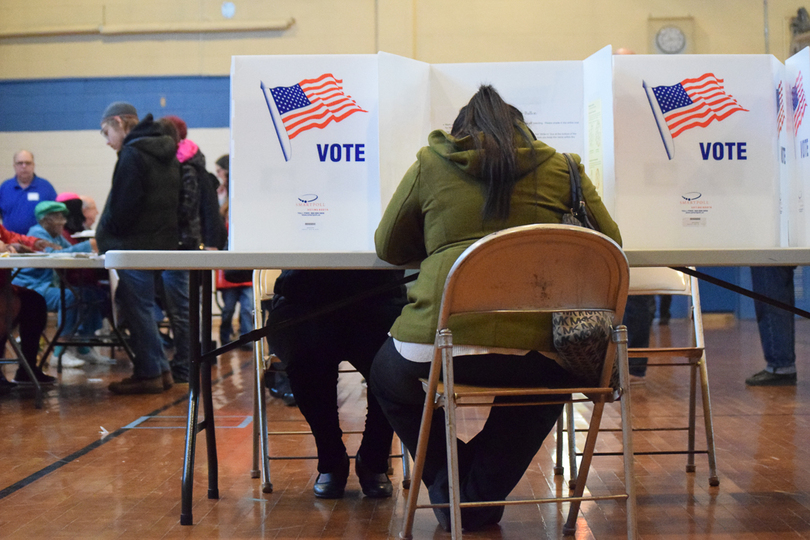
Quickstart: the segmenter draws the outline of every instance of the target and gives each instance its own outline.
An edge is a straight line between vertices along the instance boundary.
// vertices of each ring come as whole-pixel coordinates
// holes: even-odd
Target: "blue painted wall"
[[[721,312],[729,312],[741,319],[755,319],[754,303],[751,299],[705,282],[700,282],[701,304],[704,313]],[[751,276],[749,267],[705,267],[698,270],[751,291]],[[796,307],[810,312],[810,297],[804,293],[810,289],[810,272],[804,271],[804,267],[797,267],[794,276]],[[685,302],[676,314],[675,304],[673,300],[673,317],[680,317],[685,316]]]
[[[220,128],[229,126],[229,103],[230,79],[226,76],[191,76],[183,77],[77,78],[73,79],[23,80],[0,81],[0,131],[8,132],[25,131],[62,131],[99,129],[100,116],[105,107],[113,101],[127,101],[134,105],[141,116],[151,112],[157,117],[172,114],[183,118],[189,126],[197,128]]]

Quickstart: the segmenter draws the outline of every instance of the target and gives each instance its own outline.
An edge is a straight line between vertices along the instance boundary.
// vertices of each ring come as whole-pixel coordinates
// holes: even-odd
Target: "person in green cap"
[[[68,334],[93,335],[96,329],[93,321],[98,317],[90,317],[84,312],[104,300],[101,292],[91,287],[77,287],[65,290],[66,308],[60,311],[60,291],[59,282],[54,270],[50,268],[26,268],[20,270],[12,283],[35,291],[45,298],[47,311],[59,313],[60,322],[64,317],[64,332]],[[43,239],[57,247],[45,247],[44,252],[52,252],[58,248],[61,252],[81,252],[88,253],[96,251],[93,239],[72,245],[62,236],[62,230],[67,220],[68,210],[64,203],[53,201],[43,201],[37,204],[34,211],[38,223],[29,229],[28,236]],[[76,358],[74,353],[66,351],[63,355],[63,366],[76,367],[82,364],[83,360]],[[88,321],[79,327],[79,321]],[[55,354],[60,354],[62,350],[55,350]],[[80,314],[79,306],[84,306]]]

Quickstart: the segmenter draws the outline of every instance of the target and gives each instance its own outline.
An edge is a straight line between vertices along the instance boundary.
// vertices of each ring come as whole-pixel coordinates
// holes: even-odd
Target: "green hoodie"
[[[538,140],[531,146],[516,134],[519,147],[517,158],[520,176],[512,194],[510,214],[507,220],[483,220],[484,193],[479,168],[479,154],[469,137],[457,139],[438,129],[428,136],[429,146],[418,151],[416,163],[410,167],[390,201],[375,235],[376,250],[380,258],[393,264],[420,262],[420,275],[409,291],[409,302],[391,329],[391,335],[399,341],[430,344],[434,341],[444,283],[451,267],[464,250],[480,238],[503,229],[535,223],[561,224],[563,214],[569,212],[570,184],[567,163],[564,156]],[[509,314],[495,320],[475,315],[456,316],[449,322],[455,343],[553,352],[550,315]],[[580,157],[573,155],[582,175],[582,187],[587,206],[599,230],[621,245],[621,234],[580,163]]]

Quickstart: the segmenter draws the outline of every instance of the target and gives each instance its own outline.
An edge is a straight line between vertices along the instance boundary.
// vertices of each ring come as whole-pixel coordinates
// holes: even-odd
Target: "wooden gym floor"
[[[179,525],[181,475],[187,386],[179,385],[158,396],[113,396],[106,384],[130,374],[130,364],[119,351],[117,366],[88,366],[63,371],[58,385],[47,394],[44,410],[35,410],[31,394],[18,390],[0,398],[2,468],[0,472],[0,538],[96,538],[105,539],[222,538],[325,539],[396,538],[401,523],[405,498],[399,461],[394,462],[395,495],[391,500],[365,500],[352,474],[343,500],[317,500],[311,493],[316,474],[314,461],[273,461],[272,468],[273,494],[262,494],[259,481],[251,478],[251,353],[241,351],[224,355],[214,369],[220,500],[207,500],[205,438],[199,440],[196,464],[193,526]],[[706,456],[697,456],[697,473],[684,473],[685,456],[638,456],[636,467],[640,537],[662,539],[810,539],[810,321],[797,323],[798,387],[746,388],[742,380],[764,367],[755,322],[708,316],[706,331],[720,486],[709,488]],[[647,383],[631,388],[636,426],[673,421],[683,425],[687,411],[682,401],[688,377],[685,369],[660,368],[650,372]],[[509,506],[499,527],[468,535],[472,538],[560,538],[568,505]],[[585,503],[575,538],[624,539],[624,503]],[[514,493],[514,497],[562,491],[564,483],[553,475],[554,439],[551,435]],[[344,429],[362,429],[364,387],[355,373],[342,377],[340,397]],[[621,458],[597,457],[588,482],[591,492],[606,493],[622,486]],[[297,410],[270,398],[268,407],[272,430],[300,429],[304,425]],[[271,437],[273,452],[314,454],[310,437]],[[447,538],[429,511],[417,511],[415,538]],[[637,450],[670,448],[681,434],[635,436]],[[673,320],[670,326],[654,326],[654,341],[666,343],[687,331],[685,320]],[[600,439],[603,448],[618,449],[618,435],[606,432]],[[616,425],[619,411],[612,407],[602,425]],[[358,436],[346,435],[350,454],[357,449]],[[467,418],[473,426],[483,413],[467,412]],[[698,448],[706,448],[702,428],[698,435]],[[7,365],[4,370],[10,378],[14,371]]]

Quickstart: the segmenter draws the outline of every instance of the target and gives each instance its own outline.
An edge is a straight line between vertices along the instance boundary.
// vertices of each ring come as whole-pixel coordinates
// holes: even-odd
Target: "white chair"
[[[267,425],[265,378],[271,367],[272,360],[278,358],[266,352],[265,346],[266,340],[261,339],[254,342],[254,410],[253,435],[253,463],[251,473],[252,478],[262,478],[262,492],[271,493],[273,488],[270,476],[270,459],[317,459],[317,456],[271,456],[269,450],[269,435],[311,435],[311,431],[297,431],[269,432]],[[265,323],[261,303],[272,298],[275,281],[282,272],[279,270],[255,270],[253,278],[254,298],[254,329],[262,328]],[[390,456],[402,459],[403,477],[402,485],[406,490],[410,485],[410,460],[404,445],[401,445],[401,453]],[[356,373],[354,368],[340,368],[339,373]],[[344,434],[362,434],[360,430],[345,430]]]
[[[698,282],[696,278],[666,267],[658,268],[631,268],[629,295],[680,295],[689,298],[690,342],[687,346],[647,348],[628,348],[629,358],[648,357],[648,367],[654,369],[660,366],[690,366],[690,376],[688,406],[688,423],[687,427],[673,426],[663,426],[643,428],[634,428],[634,431],[687,431],[686,450],[664,450],[636,452],[636,455],[654,455],[687,454],[686,472],[695,472],[695,454],[706,453],[708,458],[710,486],[719,486],[716,464],[716,458],[708,376]],[[576,469],[573,409],[569,404],[564,411],[569,451],[569,464],[572,479],[576,477]],[[695,450],[696,421],[696,387],[699,382],[700,387],[706,444],[706,450]],[[562,461],[563,423],[557,425],[557,474],[562,474]],[[654,361],[660,358],[684,358],[679,362],[666,362]],[[594,455],[611,455],[612,453],[595,452]]]
[[[626,391],[628,380],[625,329],[620,325],[625,305],[629,278],[627,260],[617,244],[602,234],[583,228],[564,225],[530,225],[506,230],[485,237],[468,248],[454,264],[445,283],[429,380],[423,381],[426,398],[414,464],[412,488],[409,493],[401,538],[411,539],[415,509],[435,506],[418,504],[418,496],[434,408],[445,408],[451,526],[452,538],[461,538],[461,507],[490,506],[502,501],[490,501],[482,503],[460,502],[456,438],[456,408],[464,406],[490,406],[492,396],[559,396],[561,389],[526,387],[494,388],[454,384],[453,364],[464,360],[452,356],[453,338],[447,323],[452,315],[472,313],[496,315],[505,311],[537,313],[577,310],[607,311],[613,318],[612,340],[608,347],[599,385],[595,387],[567,388],[573,402],[593,402],[593,408],[585,451],[572,497],[551,497],[540,499],[505,501],[505,504],[522,504],[571,502],[564,534],[574,534],[581,501],[626,498],[627,538],[635,538],[636,532],[630,401],[627,393],[621,398],[623,426],[625,489],[621,495],[584,496],[585,485],[605,403],[613,398],[613,390],[609,385],[614,360],[619,362],[621,387]],[[542,403],[527,401],[527,405],[543,406],[560,401]]]

